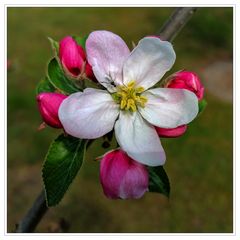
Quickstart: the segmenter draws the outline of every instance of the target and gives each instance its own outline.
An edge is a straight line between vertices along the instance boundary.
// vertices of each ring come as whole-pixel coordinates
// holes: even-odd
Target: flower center
[[[113,99],[118,103],[120,104],[120,109],[123,110],[129,110],[133,112],[134,112],[137,110],[137,106],[144,107],[147,101],[147,98],[143,96],[141,96],[141,94],[144,90],[144,88],[143,87],[139,87],[135,88],[135,81],[131,81],[127,86],[118,86],[117,88],[117,92],[112,95]]]

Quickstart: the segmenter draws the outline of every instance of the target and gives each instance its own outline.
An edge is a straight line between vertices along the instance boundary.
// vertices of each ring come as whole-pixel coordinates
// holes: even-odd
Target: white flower
[[[119,36],[107,31],[95,31],[90,34],[86,42],[87,58],[99,83],[103,85],[107,90],[103,90],[88,88],[82,92],[74,93],[64,100],[59,109],[59,118],[66,132],[72,136],[84,139],[94,139],[103,136],[114,128],[116,138],[120,146],[130,157],[143,164],[151,166],[163,165],[166,159],[165,154],[154,126],[165,128],[174,128],[188,123],[194,119],[198,112],[198,100],[194,93],[187,90],[181,89],[162,88],[148,89],[156,84],[173,65],[176,57],[171,43],[159,39],[155,37],[146,37],[142,39],[131,53],[125,43]]]

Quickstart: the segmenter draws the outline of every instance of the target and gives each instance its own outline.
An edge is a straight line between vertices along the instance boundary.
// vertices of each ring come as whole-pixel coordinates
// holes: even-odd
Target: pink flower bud
[[[86,59],[86,55],[83,48],[79,45],[77,43],[71,36],[67,36],[60,41],[59,53],[59,57],[63,67],[68,74],[69,72],[72,77],[79,77],[81,73],[85,73],[88,78],[93,78],[93,74],[91,66],[89,64]]]
[[[62,125],[59,119],[58,114],[58,110],[62,102],[67,96],[57,93],[41,93],[37,96],[38,106],[39,110],[41,115],[44,122],[50,126],[56,128],[62,128]]]
[[[166,86],[166,87],[171,88],[173,88],[186,89],[195,93],[198,98],[198,100],[202,100],[204,92],[204,88],[201,83],[199,78],[195,73],[187,71],[181,71],[172,75],[169,80]],[[187,125],[182,125],[172,129],[168,129],[156,127],[155,128],[157,132],[160,137],[167,137],[169,138],[174,137],[178,137],[182,135],[186,132],[187,128]]]
[[[160,137],[165,137],[169,138],[178,137],[184,134],[185,133],[187,129],[187,125],[183,125],[176,128],[170,129],[163,128],[157,127],[155,127],[155,128],[157,132]]]
[[[193,72],[185,71],[181,71],[176,73],[171,76],[169,82],[168,82],[166,87],[171,88],[175,88],[186,89],[195,93],[198,98],[198,100],[201,100],[203,97],[204,92],[204,88],[201,83],[199,77]]]
[[[105,154],[102,159],[100,165],[100,179],[103,189],[104,193],[108,198],[112,198],[114,199],[119,198],[123,199],[136,198],[141,198],[148,189],[148,182],[149,184],[148,176],[148,172],[146,167],[130,158],[126,153],[119,149],[118,150],[114,150]]]

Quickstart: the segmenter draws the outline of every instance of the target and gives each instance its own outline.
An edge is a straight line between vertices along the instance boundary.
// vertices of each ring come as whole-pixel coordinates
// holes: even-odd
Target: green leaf
[[[83,37],[75,36],[73,36],[74,40],[78,43],[77,44],[81,46],[85,49],[86,39],[87,41],[88,35],[87,35]]]
[[[161,166],[157,166],[159,167],[148,167],[149,177],[149,190],[150,192],[154,192],[161,193],[168,197],[169,197],[170,193],[170,185],[168,177],[163,167]]]
[[[63,197],[69,186],[72,182],[79,170],[82,164],[84,157],[86,145],[87,141],[75,138],[71,136],[65,136],[62,133],[51,145],[47,154],[46,157],[43,168],[42,173],[43,180],[45,187],[47,202],[47,204],[49,207],[57,205]]]
[[[66,94],[72,94],[72,93],[80,91],[79,88],[76,87],[74,83],[74,81],[69,80],[65,75],[56,58],[54,58],[49,62],[48,67],[48,72],[49,80],[53,86],[62,92]]]
[[[48,39],[50,42],[52,48],[56,56],[58,56],[59,50],[59,43],[51,38],[49,36]]]
[[[36,89],[36,93],[39,94],[43,92],[55,92],[55,89],[53,85],[52,85],[47,77],[45,77],[45,78],[41,80],[38,84]]]
[[[205,99],[201,99],[203,100],[199,101],[198,106],[199,106],[199,110],[198,115],[204,111],[207,105],[207,101]]]

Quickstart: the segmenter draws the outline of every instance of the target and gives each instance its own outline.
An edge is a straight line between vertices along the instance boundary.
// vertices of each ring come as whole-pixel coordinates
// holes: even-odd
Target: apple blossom
[[[183,125],[179,126],[175,128],[165,128],[155,127],[156,130],[160,138],[161,137],[165,137],[170,138],[182,136],[186,131],[187,129],[187,125]]]
[[[59,118],[66,132],[72,136],[84,139],[94,139],[103,136],[114,128],[117,141],[123,151],[131,158],[145,165],[154,166],[164,165],[166,159],[164,151],[154,126],[165,128],[174,128],[189,123],[197,116],[198,110],[198,100],[195,94],[190,91],[184,89],[162,88],[152,88],[174,64],[176,56],[171,43],[159,39],[155,37],[146,37],[141,40],[131,53],[125,43],[119,36],[107,31],[94,31],[89,36],[86,42],[86,46],[87,58],[99,83],[104,86],[106,90],[87,88],[82,92],[73,93],[63,101],[59,109]]]
[[[148,191],[148,182],[149,184],[148,176],[148,172],[146,167],[130,158],[125,152],[120,149],[118,149],[107,153],[104,155],[100,163],[100,179],[104,192],[107,197],[115,199],[118,198],[124,199],[135,198],[141,198],[146,191]]]
[[[65,71],[71,75],[72,77],[77,78],[82,74],[85,73],[88,78],[93,78],[93,75],[91,67],[87,61],[86,59],[86,55],[84,49],[79,45],[77,43],[71,36],[67,36],[60,41],[59,50],[59,57],[62,65]]]
[[[171,88],[173,88],[186,89],[195,93],[198,98],[198,100],[201,100],[203,97],[204,92],[204,88],[202,84],[201,83],[200,79],[195,72],[185,71],[180,71],[172,75],[169,80],[166,86],[166,87]]]
[[[67,96],[57,93],[49,93],[45,92],[47,93],[40,93],[37,97],[38,107],[41,115],[44,122],[50,126],[56,128],[62,128],[62,125],[59,119],[58,114],[58,110],[62,102]]]
[[[204,92],[204,88],[201,83],[200,79],[197,75],[196,73],[184,70],[185,71],[180,71],[172,75],[168,80],[166,87],[171,88],[187,89],[188,90],[194,93],[195,93],[198,98],[199,102],[203,97]],[[182,135],[186,132],[187,128],[187,125],[183,125],[176,128],[170,129],[156,127],[157,132],[160,137],[178,137]]]

